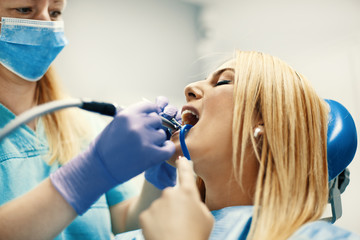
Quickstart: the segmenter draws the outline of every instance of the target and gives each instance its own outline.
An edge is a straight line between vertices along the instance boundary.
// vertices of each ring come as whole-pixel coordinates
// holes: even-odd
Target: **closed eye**
[[[228,84],[232,81],[230,80],[221,80],[219,81],[214,85],[217,86]]]

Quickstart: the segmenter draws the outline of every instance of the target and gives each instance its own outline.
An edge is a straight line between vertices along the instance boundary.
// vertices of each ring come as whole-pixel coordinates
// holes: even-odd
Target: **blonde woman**
[[[360,239],[360,237],[320,220],[328,201],[327,128],[329,108],[327,103],[318,96],[305,77],[277,58],[262,53],[238,51],[235,58],[227,62],[214,72],[205,80],[190,84],[185,89],[186,104],[182,109],[182,123],[194,125],[186,136],[186,142],[200,187],[201,199],[196,192],[195,185],[189,174],[189,168],[183,160],[180,161],[180,188],[165,189],[160,199],[156,201],[139,217],[146,239],[310,239]],[[117,235],[117,239],[143,239],[138,231]],[[179,140],[179,136],[176,132],[171,138],[176,147],[175,156],[182,155]],[[211,234],[212,216],[216,220]]]

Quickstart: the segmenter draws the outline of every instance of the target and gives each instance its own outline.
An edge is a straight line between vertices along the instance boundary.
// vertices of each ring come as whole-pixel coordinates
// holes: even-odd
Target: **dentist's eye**
[[[51,17],[54,18],[59,18],[62,14],[62,12],[60,11],[51,11],[50,14]]]
[[[228,84],[232,81],[229,80],[221,80],[219,81],[214,85],[217,86]]]
[[[28,14],[32,12],[32,8],[30,7],[20,7],[22,8],[17,8],[15,9],[18,13],[23,14]]]

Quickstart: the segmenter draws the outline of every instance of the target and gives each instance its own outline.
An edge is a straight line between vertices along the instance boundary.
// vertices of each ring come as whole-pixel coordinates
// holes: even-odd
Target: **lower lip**
[[[180,131],[180,129],[178,130],[173,133],[172,132],[172,136],[179,135]],[[191,128],[192,130],[195,126]]]
[[[180,131],[181,130],[178,130],[173,133],[172,132],[172,136],[179,135]]]

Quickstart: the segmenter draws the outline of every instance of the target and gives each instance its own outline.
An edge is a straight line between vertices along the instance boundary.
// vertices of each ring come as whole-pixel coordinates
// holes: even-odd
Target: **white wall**
[[[261,51],[279,57],[287,62],[304,75],[313,83],[320,96],[336,100],[345,105],[352,114],[360,132],[360,0],[345,0],[341,1],[333,0],[295,0],[291,1],[281,0],[224,0],[220,1],[192,0],[185,0],[189,2],[199,3],[204,6],[199,18],[204,30],[204,36],[198,49],[200,56],[204,56],[206,64],[205,69],[213,64],[213,58],[226,57],[232,54],[234,49],[251,50]],[[360,157],[358,153],[350,166],[350,184],[342,196],[343,210],[343,216],[336,224],[360,234],[360,225],[359,221],[360,213]]]
[[[75,97],[88,97],[99,100],[116,102],[125,106],[140,101],[144,97],[153,101],[157,95],[162,95],[168,96],[173,104],[180,106],[184,101],[183,89],[193,72],[197,72],[196,60],[197,34],[195,24],[197,10],[195,6],[175,0],[107,0],[103,1],[91,0],[82,1],[78,0],[68,0],[68,5],[64,15],[66,35],[70,43],[60,55],[55,64],[66,88]]]

